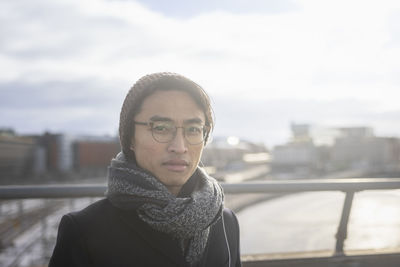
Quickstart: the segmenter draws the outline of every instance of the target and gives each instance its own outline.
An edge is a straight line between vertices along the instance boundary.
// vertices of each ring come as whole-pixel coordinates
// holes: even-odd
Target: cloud
[[[55,108],[73,108],[81,106],[90,107],[98,107],[99,103],[103,108],[107,108],[116,102],[121,100],[123,96],[119,95],[123,91],[118,89],[118,94],[114,93],[116,85],[107,84],[97,84],[95,81],[83,80],[81,81],[73,81],[69,82],[61,81],[48,81],[41,83],[28,83],[20,82],[0,83],[0,90],[3,96],[0,100],[0,104],[2,108],[9,108],[25,110],[31,108],[40,108],[44,110]]]
[[[212,12],[221,11],[221,10],[235,14],[273,14],[289,12],[300,7],[294,1],[290,0],[273,1],[269,0],[220,0],[216,1],[212,0],[195,1],[175,0],[171,0],[167,2],[156,0],[139,0],[139,2],[152,10],[159,12],[165,15],[180,18],[188,18]]]
[[[49,81],[41,83],[26,83],[22,82],[0,83],[0,90],[1,95],[0,100],[1,127],[11,127],[22,133],[40,133],[45,130],[49,131],[58,132],[89,134],[115,134],[117,129],[119,112],[124,97],[129,87],[125,86],[124,91],[122,84],[99,84],[93,81],[84,80],[71,82],[53,81]]]
[[[251,4],[246,1],[203,1],[201,7],[189,6],[174,6],[175,13],[165,5],[158,6],[155,1],[59,0],[22,1],[1,1],[0,6],[0,68],[0,112],[7,111],[7,117],[2,116],[0,123],[24,130],[45,128],[70,129],[76,131],[83,128],[112,131],[115,124],[109,115],[118,113],[122,100],[131,84],[144,74],[160,71],[176,71],[191,78],[203,86],[215,100],[222,127],[217,132],[246,136],[252,128],[252,138],[259,138],[272,132],[278,138],[285,131],[290,120],[333,122],[346,122],[346,118],[366,122],[362,117],[375,118],[372,114],[388,114],[385,130],[396,124],[397,116],[388,116],[399,111],[397,96],[400,80],[399,4],[395,1],[322,1],[310,0],[288,1],[256,1]],[[228,115],[238,109],[243,112],[235,117]],[[58,120],[53,119],[49,114],[57,114]],[[260,125],[258,120],[271,121]],[[378,119],[374,119],[374,125],[380,125]],[[358,110],[360,115],[354,114],[352,110]],[[263,126],[259,131],[255,126]]]

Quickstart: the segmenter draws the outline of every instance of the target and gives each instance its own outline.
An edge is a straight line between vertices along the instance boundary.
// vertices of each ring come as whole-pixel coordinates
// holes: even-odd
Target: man
[[[201,87],[192,81],[178,74],[170,73],[156,73],[145,76],[135,83],[127,95],[121,109],[119,131],[122,150],[111,163],[109,170],[107,197],[78,212],[65,215],[60,222],[57,240],[49,267],[69,266],[192,266],[241,266],[239,248],[239,229],[237,220],[232,211],[223,207],[223,192],[219,184],[198,167],[202,152],[213,126],[212,110],[208,96]]]

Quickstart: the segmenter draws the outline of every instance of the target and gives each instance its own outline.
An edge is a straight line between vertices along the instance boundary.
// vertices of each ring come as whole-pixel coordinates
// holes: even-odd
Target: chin
[[[185,184],[188,180],[190,177],[187,176],[183,177],[169,176],[167,179],[167,183],[165,184],[172,186],[181,186]]]

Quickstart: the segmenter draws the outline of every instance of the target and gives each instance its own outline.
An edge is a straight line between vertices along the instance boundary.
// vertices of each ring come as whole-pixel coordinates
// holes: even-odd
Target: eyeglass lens
[[[188,143],[193,144],[198,144],[204,141],[204,128],[201,124],[193,123],[186,125],[182,127],[176,127],[173,123],[167,122],[162,121],[162,122],[151,122],[151,128],[154,139],[159,142],[164,143],[172,141],[175,137],[178,128],[183,128],[183,133]]]

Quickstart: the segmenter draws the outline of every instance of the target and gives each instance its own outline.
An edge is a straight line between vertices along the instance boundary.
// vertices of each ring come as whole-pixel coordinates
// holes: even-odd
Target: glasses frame
[[[174,140],[176,136],[177,132],[179,128],[182,128],[184,139],[191,145],[196,145],[200,144],[205,141],[207,136],[209,133],[209,126],[205,125],[202,126],[203,132],[202,139],[201,141],[197,143],[193,143],[189,141],[186,135],[185,127],[181,126],[178,126],[180,127],[174,125],[175,129],[171,140],[163,142],[158,140],[157,139],[154,135],[153,128],[153,124],[156,122],[142,122],[134,121],[132,122],[136,125],[148,126],[150,129],[154,140],[159,143],[168,143]]]

